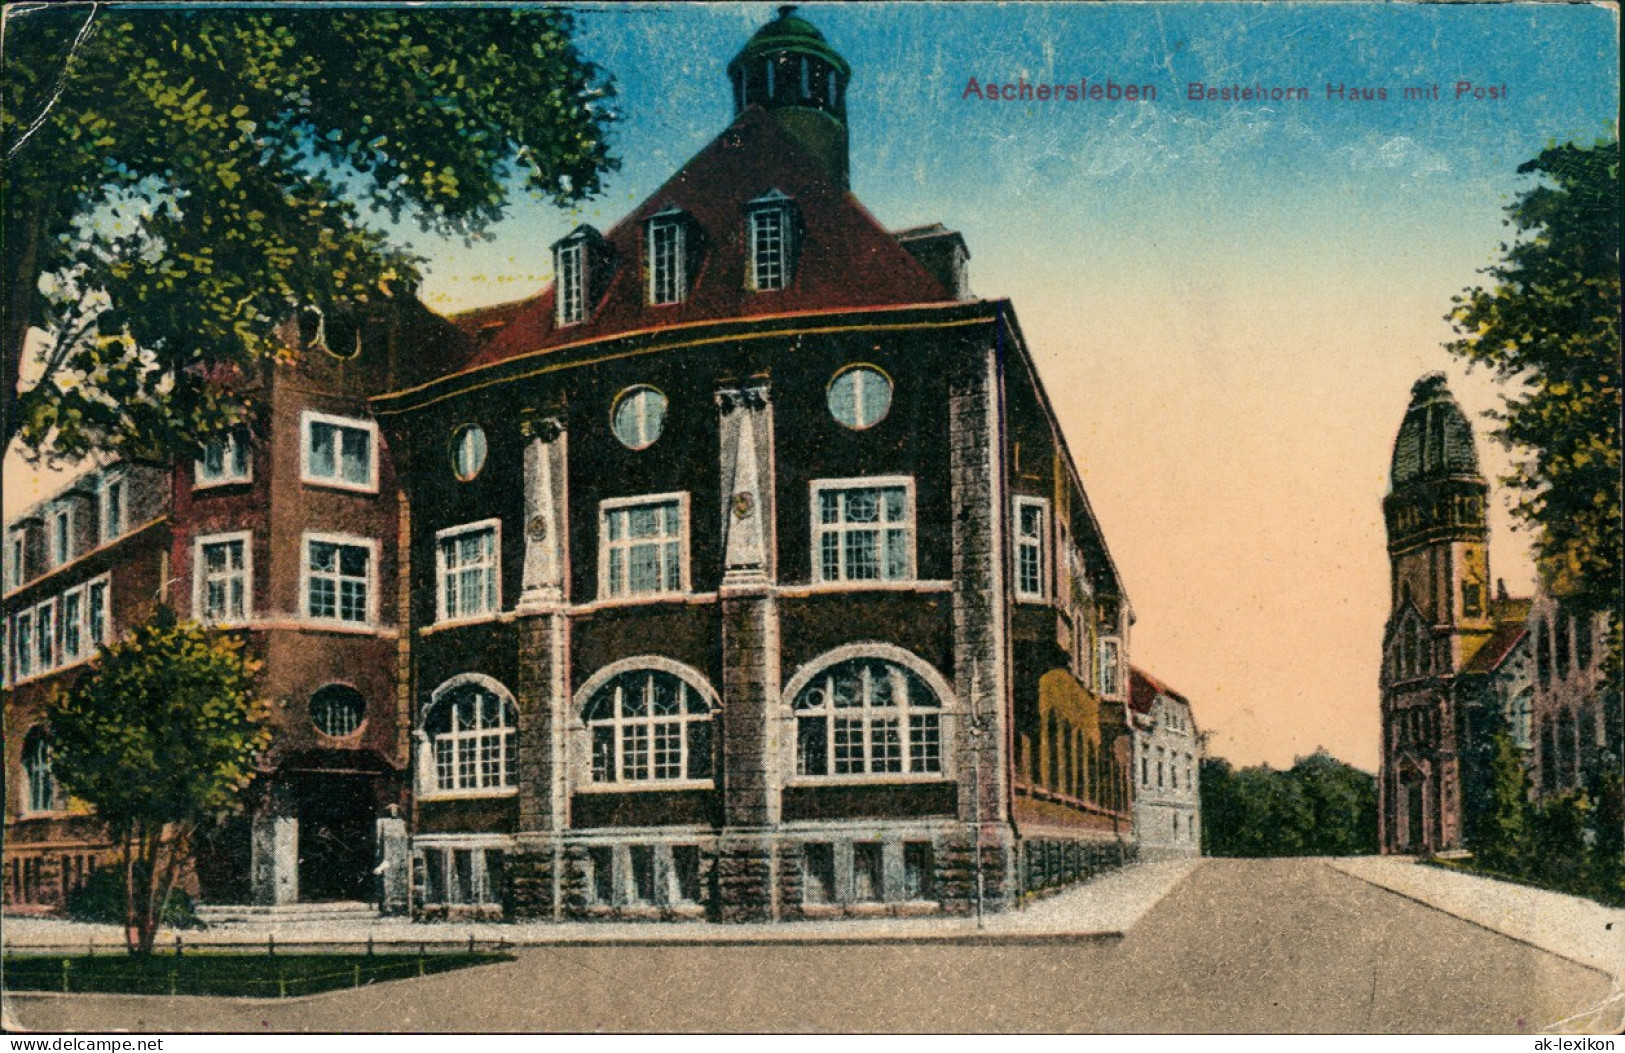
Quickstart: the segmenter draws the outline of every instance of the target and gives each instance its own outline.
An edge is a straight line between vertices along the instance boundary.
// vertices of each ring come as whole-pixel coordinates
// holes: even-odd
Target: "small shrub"
[[[116,864],[98,869],[77,889],[68,895],[65,908],[69,917],[81,921],[121,925],[126,923],[126,898],[123,867]],[[171,894],[161,921],[163,926],[173,929],[201,928],[193,896],[177,888]]]

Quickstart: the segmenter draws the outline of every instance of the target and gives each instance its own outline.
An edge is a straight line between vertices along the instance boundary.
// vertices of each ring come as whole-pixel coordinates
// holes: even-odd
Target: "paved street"
[[[140,1030],[314,1030],[731,1031],[1509,1032],[1542,1030],[1610,997],[1611,983],[1603,974],[1373,886],[1315,860],[1216,861],[1198,866],[1119,940],[997,945],[769,945],[632,947],[525,947],[513,963],[284,1003],[191,998],[13,997],[8,1008],[16,1024],[46,1030],[118,1027]]]

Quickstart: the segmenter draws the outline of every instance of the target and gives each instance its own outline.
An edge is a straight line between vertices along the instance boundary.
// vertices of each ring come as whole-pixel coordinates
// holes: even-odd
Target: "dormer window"
[[[557,295],[557,323],[562,326],[581,322],[585,318],[584,273],[584,246],[579,242],[560,244],[556,249]]]
[[[647,297],[651,305],[675,304],[687,299],[690,243],[689,221],[684,213],[674,209],[654,215],[647,223],[646,242]]]
[[[555,323],[560,327],[582,323],[591,317],[593,308],[605,286],[609,270],[607,245],[597,230],[590,225],[584,224],[553,245],[555,272]]]
[[[794,204],[791,200],[776,189],[746,205],[749,249],[748,287],[757,291],[786,288],[791,280],[792,258],[795,246]]]

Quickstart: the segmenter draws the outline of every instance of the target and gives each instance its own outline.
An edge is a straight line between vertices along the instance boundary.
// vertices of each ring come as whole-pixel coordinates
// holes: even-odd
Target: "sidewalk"
[[[1598,1024],[1606,1017],[1608,1033],[1625,1023],[1625,910],[1610,908],[1584,898],[1417,863],[1409,857],[1376,857],[1328,859],[1327,864],[1340,872],[1561,957],[1600,970],[1614,980],[1613,996],[1587,1014],[1562,1023],[1578,1028],[1593,1016]]]
[[[158,945],[168,948],[178,934],[188,948],[224,944],[264,944],[273,936],[278,948],[313,950],[337,944],[362,945],[371,938],[380,949],[393,945],[410,947],[502,941],[512,945],[672,945],[896,943],[1032,943],[1061,940],[1119,938],[1202,861],[1191,859],[1156,862],[1117,870],[1034,903],[1025,910],[987,914],[980,929],[974,917],[873,918],[781,923],[723,924],[703,922],[504,923],[476,922],[417,923],[397,918],[312,922],[272,926],[256,922],[223,924],[206,930],[164,931]],[[117,926],[80,923],[54,918],[6,917],[3,943],[8,951],[123,949],[123,934]]]

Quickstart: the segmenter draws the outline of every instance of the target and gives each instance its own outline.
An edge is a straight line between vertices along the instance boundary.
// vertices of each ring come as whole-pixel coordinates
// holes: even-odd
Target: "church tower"
[[[1385,633],[1382,671],[1383,743],[1379,804],[1384,852],[1421,852],[1459,847],[1463,838],[1460,724],[1452,687],[1465,662],[1488,638],[1496,626],[1489,593],[1487,486],[1479,467],[1472,428],[1440,372],[1419,378],[1393,448],[1390,491],[1383,501],[1390,565],[1390,612]]]
[[[736,116],[752,105],[767,110],[794,140],[826,168],[835,184],[843,191],[849,187],[849,141],[846,114],[846,101],[850,72],[849,64],[830,46],[816,26],[796,16],[793,4],[780,7],[777,18],[762,27],[728,65]]]

